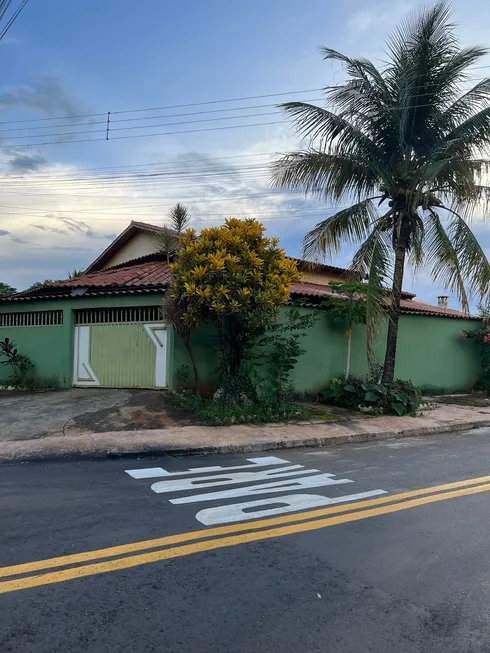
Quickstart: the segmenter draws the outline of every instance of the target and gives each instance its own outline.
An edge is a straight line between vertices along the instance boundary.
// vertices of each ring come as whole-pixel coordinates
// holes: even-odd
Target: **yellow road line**
[[[146,564],[226,547],[320,529],[340,524],[347,523],[396,512],[448,499],[490,491],[490,484],[485,484],[418,498],[376,508],[354,512],[318,520],[295,524],[267,530],[251,532],[233,536],[213,539],[175,547],[94,564],[71,568],[59,571],[7,581],[0,582],[0,594],[51,584],[63,582],[70,580],[134,567]]]
[[[361,501],[310,511],[238,524],[184,533],[96,550],[4,567],[0,568],[0,578],[80,563],[123,555],[154,548],[159,548],[201,539],[265,528],[272,526],[309,520],[327,515],[334,514],[386,504],[425,495],[482,483],[490,481],[490,475],[416,490],[382,497],[375,499]]]

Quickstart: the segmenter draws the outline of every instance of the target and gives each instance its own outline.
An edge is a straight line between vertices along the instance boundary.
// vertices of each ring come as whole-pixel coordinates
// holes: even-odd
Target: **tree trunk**
[[[199,374],[198,370],[197,365],[190,341],[190,336],[186,340],[185,338],[184,343],[188,353],[193,369],[194,378],[196,386],[196,391],[199,395],[200,387],[200,383]]]
[[[346,371],[345,369],[345,379],[347,382],[350,372],[351,350],[351,346],[352,330],[350,327],[347,332],[348,341],[347,346]]]
[[[389,316],[386,351],[383,371],[382,382],[386,383],[394,381],[396,356],[400,307],[406,251],[410,229],[410,223],[408,219],[404,219],[402,225],[395,252],[395,260],[392,289],[389,310],[388,309]]]

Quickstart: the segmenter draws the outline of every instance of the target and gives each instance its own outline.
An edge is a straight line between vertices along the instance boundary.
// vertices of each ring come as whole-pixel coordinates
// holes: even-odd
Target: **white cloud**
[[[179,200],[188,205],[195,226],[199,228],[223,222],[226,216],[247,217],[254,216],[263,221],[272,235],[297,234],[298,243],[307,229],[317,221],[319,205],[295,194],[271,190],[270,184],[270,165],[277,154],[290,151],[300,145],[287,126],[269,131],[267,138],[239,150],[216,150],[210,155],[189,151],[183,151],[162,157],[155,153],[152,166],[128,168],[86,171],[74,165],[46,162],[43,167],[30,166],[28,161],[23,161],[27,174],[12,171],[11,156],[6,154],[0,160],[0,189],[2,200],[0,223],[3,234],[0,238],[0,279],[21,289],[32,281],[47,278],[64,278],[72,267],[86,267],[108,245],[108,237],[121,232],[132,219],[162,225],[171,207]],[[295,211],[303,208],[306,222],[301,222]],[[35,162],[42,157],[35,151],[31,158]],[[149,173],[161,176],[141,177]],[[131,165],[127,159],[122,165]]]
[[[398,2],[382,2],[374,4],[367,8],[363,8],[350,13],[347,18],[347,26],[350,33],[354,35],[374,30],[378,32],[381,28],[385,32],[387,27],[391,28],[394,25],[416,5],[408,0],[402,0]]]

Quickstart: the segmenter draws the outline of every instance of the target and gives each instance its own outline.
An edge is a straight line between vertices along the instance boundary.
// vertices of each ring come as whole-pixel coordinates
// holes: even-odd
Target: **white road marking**
[[[300,511],[346,502],[356,501],[386,493],[386,490],[379,489],[331,498],[315,494],[295,493],[305,489],[352,483],[352,479],[342,478],[334,479],[335,474],[323,473],[317,469],[309,469],[300,464],[292,465],[290,461],[273,456],[265,456],[256,458],[246,458],[247,464],[230,466],[214,466],[189,468],[183,471],[171,472],[161,467],[124,470],[128,475],[135,479],[165,479],[151,484],[151,490],[158,494],[193,491],[194,494],[168,499],[174,505],[227,500],[239,497],[246,497],[252,500],[226,505],[220,505],[200,510],[195,519],[206,525],[226,524]],[[245,484],[238,488],[208,491],[201,491],[223,486]],[[286,495],[255,499],[256,495],[273,494],[286,492]],[[335,461],[340,465],[352,465],[352,461],[343,459]],[[308,455],[332,455],[331,451],[313,452]],[[339,474],[347,474],[354,470],[338,471]]]
[[[299,511],[335,504],[360,500],[386,493],[386,491],[378,489],[370,491],[330,498],[312,494],[297,494],[271,498],[203,509],[196,514],[196,519],[207,526],[231,523]],[[271,504],[277,507],[264,509],[263,507]],[[254,511],[249,508],[262,508]]]
[[[231,498],[239,496],[255,495],[274,492],[288,491],[305,488],[318,487],[348,483],[354,482],[348,479],[333,479],[331,474],[319,474],[315,476],[310,476],[303,478],[273,482],[252,486],[246,486],[241,488],[188,496],[169,500],[171,504],[182,504]],[[310,473],[314,472],[319,470],[311,470]],[[306,469],[304,473],[309,473]]]
[[[246,460],[253,464],[224,467],[220,466],[203,467],[191,468],[185,471],[175,472],[169,472],[161,467],[140,469],[124,470],[127,474],[136,479],[167,477],[215,472],[244,469],[265,466],[288,464],[291,462],[274,456],[269,457],[251,458]]]
[[[320,472],[316,469],[310,470],[305,470],[302,465],[292,465],[292,466],[256,472],[242,472],[228,473],[204,477],[202,476],[176,480],[162,481],[152,484],[151,489],[157,493],[163,493],[197,489],[211,487],[217,487],[225,485],[244,483],[293,476],[300,474],[310,474]]]

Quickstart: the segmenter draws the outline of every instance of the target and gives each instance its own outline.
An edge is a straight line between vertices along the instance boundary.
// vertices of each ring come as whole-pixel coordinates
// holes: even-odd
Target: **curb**
[[[24,462],[45,462],[80,461],[110,459],[139,458],[163,456],[186,456],[252,453],[295,448],[324,447],[411,437],[428,436],[449,433],[467,431],[490,426],[490,419],[476,422],[471,421],[395,431],[379,431],[356,433],[334,436],[326,436],[289,440],[273,440],[251,441],[240,444],[218,445],[206,445],[198,447],[188,447],[148,445],[143,449],[131,449],[123,450],[116,448],[85,450],[77,450],[61,452],[37,452],[32,454],[16,452],[10,455],[0,452],[0,464]]]

